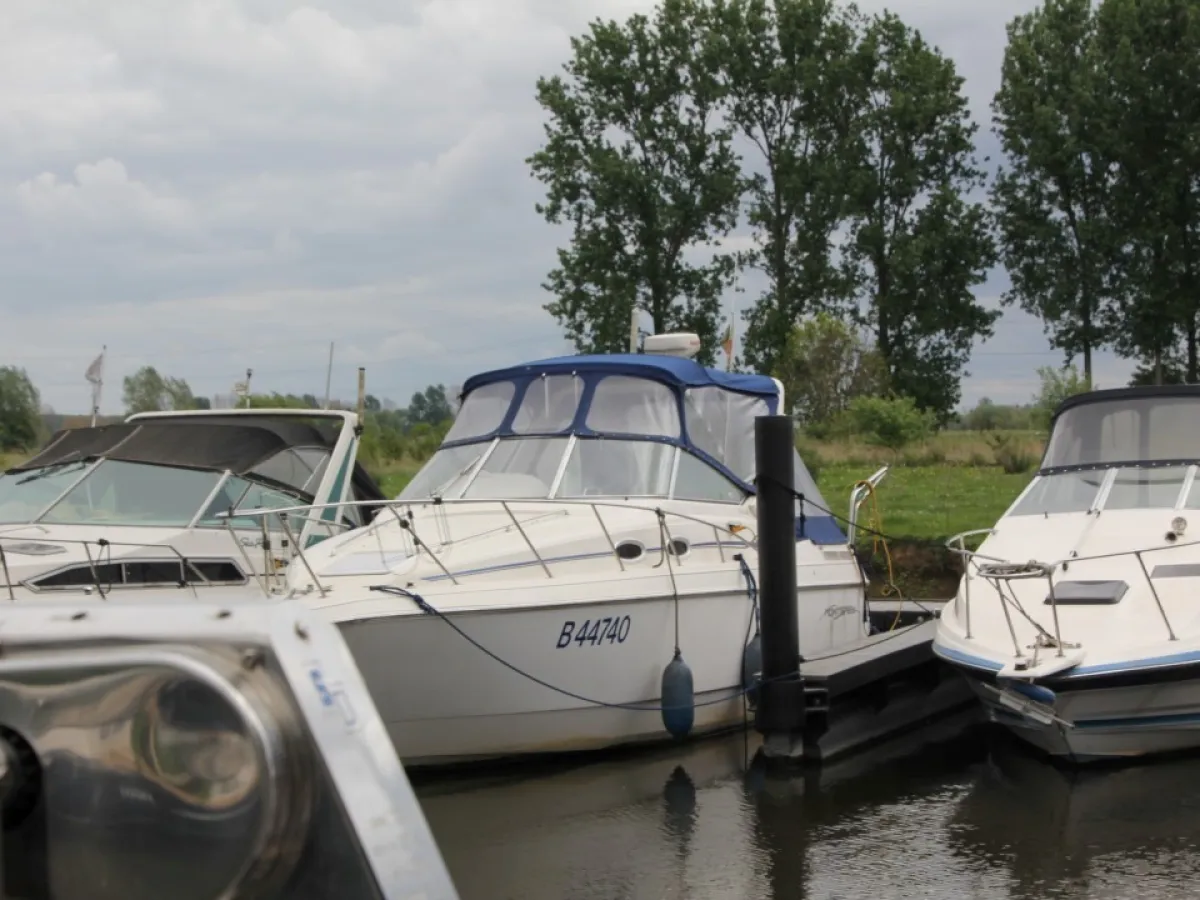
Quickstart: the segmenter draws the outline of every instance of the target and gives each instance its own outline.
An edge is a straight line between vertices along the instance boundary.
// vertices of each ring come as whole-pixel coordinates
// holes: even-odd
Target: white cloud
[[[83,163],[75,167],[72,180],[60,180],[52,172],[44,172],[16,186],[17,203],[35,222],[104,232],[127,224],[152,229],[180,230],[189,228],[194,221],[190,204],[186,199],[173,195],[169,188],[156,189],[131,177],[122,163],[109,157],[93,163]]]
[[[558,73],[569,52],[568,39],[591,21],[653,8],[651,0],[405,0],[178,0],[162,4],[137,0],[5,0],[0,5],[0,272],[0,362],[26,365],[53,406],[83,409],[87,395],[81,372],[103,342],[111,348],[105,409],[119,409],[119,378],[145,362],[190,379],[201,394],[222,391],[249,365],[262,389],[322,392],[328,340],[338,341],[334,383],[352,393],[355,365],[364,364],[372,387],[401,400],[431,381],[459,383],[474,370],[565,350],[540,286],[562,235],[533,211],[542,192],[523,162],[544,138],[534,92],[537,76]],[[957,58],[979,116],[995,87],[1005,21],[1034,0],[1005,0],[969,7],[956,0],[901,0],[890,6]],[[1040,333],[990,341],[971,367],[979,381],[1019,379],[1055,356],[1016,358],[988,352],[1044,346]]]

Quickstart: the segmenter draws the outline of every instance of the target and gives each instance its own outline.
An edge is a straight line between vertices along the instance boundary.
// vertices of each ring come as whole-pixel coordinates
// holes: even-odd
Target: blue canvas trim
[[[463,386],[463,395],[481,386],[500,381],[526,379],[546,374],[620,374],[652,379],[676,387],[716,386],[742,393],[777,399],[778,389],[772,379],[762,375],[725,372],[705,367],[694,360],[651,354],[606,354],[557,357],[477,374],[468,379]]]
[[[847,537],[834,517],[830,516],[816,516],[806,515],[802,526],[798,517],[796,523],[796,532],[797,540],[806,539],[817,545],[844,545],[848,543]]]

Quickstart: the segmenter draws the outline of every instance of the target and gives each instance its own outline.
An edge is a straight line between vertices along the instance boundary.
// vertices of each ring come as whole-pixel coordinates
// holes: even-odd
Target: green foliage
[[[1043,319],[1053,344],[1070,357],[1080,353],[1085,377],[1092,378],[1092,351],[1109,343],[1114,329],[1111,321],[1117,241],[1112,222],[1116,173],[1110,159],[1111,143],[1103,109],[1106,93],[1104,60],[1096,45],[1096,23],[1091,0],[1046,0],[1038,10],[1016,18],[1009,26],[1000,88],[993,101],[996,126],[1008,163],[995,180],[992,192],[1004,260],[1012,285],[1003,300]]]
[[[420,424],[435,426],[452,418],[453,412],[444,386],[439,384],[427,387],[424,392],[415,393],[410,402],[406,417],[408,423],[414,426]]]
[[[997,259],[985,207],[966,198],[983,185],[984,175],[973,159],[975,125],[971,121],[962,81],[952,62],[891,13],[884,13],[872,19],[858,47],[862,97],[856,128],[860,148],[852,190],[847,269],[856,287],[861,316],[876,334],[876,347],[888,362],[892,390],[907,396],[945,422],[959,400],[961,378],[974,340],[990,334],[999,312],[984,308],[972,293]]]
[[[1183,342],[1183,364],[1188,382],[1200,381],[1200,337],[1196,331],[1200,307],[1200,256],[1195,249],[1200,226],[1200,194],[1195,177],[1200,168],[1200,141],[1196,141],[1196,124],[1200,119],[1200,7],[1192,0],[1104,0],[1098,7],[1096,41],[1099,55],[1105,62],[1105,102],[1100,111],[1107,124],[1119,202],[1117,220],[1125,252],[1119,271],[1122,287],[1115,316],[1116,350],[1126,356],[1158,361],[1171,355],[1178,342]]]
[[[241,401],[240,406],[252,409],[310,409],[315,407],[310,405],[306,397],[293,394],[283,394],[276,392],[269,393],[255,393],[249,395]]]
[[[1029,471],[1038,460],[1029,450],[1027,446],[1010,432],[996,432],[989,435],[989,443],[992,449],[994,458],[999,466],[1008,474],[1017,474]]]
[[[726,113],[756,157],[744,182],[755,246],[742,261],[766,274],[769,287],[747,314],[748,325],[743,340],[744,359],[761,371],[772,371],[785,351],[792,323],[819,308],[838,305],[847,289],[832,252],[833,234],[845,214],[852,149],[853,82],[856,74],[852,60],[859,16],[826,0],[716,0],[713,5],[712,38],[728,95]]]
[[[40,437],[41,422],[39,413],[40,403],[39,393],[30,380],[24,369],[12,366],[0,366],[0,452],[31,450],[37,445]]]
[[[935,415],[930,411],[920,409],[911,397],[858,397],[851,401],[842,417],[842,428],[848,433],[859,436],[868,442],[897,451],[913,443],[927,438],[933,433],[936,423]]]
[[[1037,411],[1039,427],[1047,428],[1053,414],[1060,404],[1069,397],[1092,390],[1091,382],[1072,365],[1059,369],[1048,367],[1040,367],[1037,371],[1040,381],[1039,391],[1034,397],[1034,406]]]
[[[1186,369],[1183,361],[1169,357],[1157,364],[1153,361],[1145,361],[1134,370],[1128,383],[1131,386],[1176,385],[1188,383]]]
[[[965,430],[986,432],[1027,430],[1039,427],[1040,420],[1034,407],[1030,406],[997,404],[987,398],[983,398],[975,407],[962,415],[957,423],[959,427]]]
[[[123,398],[128,413],[168,410],[187,410],[196,408],[195,399],[186,381],[182,379],[161,375],[153,366],[145,366],[123,380]]]
[[[845,410],[855,397],[885,393],[887,376],[886,363],[878,353],[868,346],[853,326],[828,313],[819,313],[795,326],[773,373],[785,387],[785,398],[792,412],[805,428],[812,430],[826,426]]]
[[[558,252],[558,263],[544,286],[557,298],[546,306],[581,351],[613,352],[627,349],[632,309],[649,312],[655,332],[683,329],[696,332],[704,342],[700,359],[711,363],[717,349],[721,291],[733,281],[734,257],[718,251],[719,241],[736,224],[740,177],[729,131],[718,114],[723,91],[708,41],[698,39],[707,12],[699,0],[663,0],[651,18],[635,14],[624,23],[593,21],[586,36],[572,39],[572,57],[562,75],[537,81],[537,101],[549,115],[545,145],[527,161],[535,177],[547,187],[546,202],[536,208],[550,222],[572,224],[571,246]],[[692,263],[707,248],[707,261]]]

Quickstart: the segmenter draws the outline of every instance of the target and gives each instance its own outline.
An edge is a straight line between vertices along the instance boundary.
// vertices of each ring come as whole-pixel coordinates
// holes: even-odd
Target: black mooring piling
[[[755,430],[757,473],[757,539],[763,663],[760,695],[755,714],[755,729],[764,736],[763,751],[768,758],[802,759],[803,752],[802,736],[805,718],[805,686],[800,670],[797,599],[796,526],[794,486],[794,426],[790,417],[782,415],[756,417]]]

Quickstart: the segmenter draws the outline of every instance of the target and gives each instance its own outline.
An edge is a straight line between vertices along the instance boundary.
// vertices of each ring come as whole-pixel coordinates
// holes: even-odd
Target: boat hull
[[[1062,722],[1043,722],[1002,703],[995,680],[972,670],[963,670],[991,720],[1009,729],[1015,736],[1052,756],[1077,764],[1140,758],[1200,749],[1200,668],[1185,676],[1163,681],[1163,670],[1125,673],[1121,684],[1109,687],[1088,685],[1083,678],[1073,687],[1071,678],[1050,686],[1054,693],[1053,712]]]
[[[650,599],[438,614],[401,614],[339,623],[400,756],[406,766],[434,766],[528,755],[600,750],[621,745],[669,740],[661,715],[662,673],[675,653],[675,602],[670,598]],[[717,594],[680,598],[678,645],[693,674],[696,706],[692,734],[710,733],[741,725],[748,717],[741,689],[743,649],[751,635],[752,607],[746,595]]]

